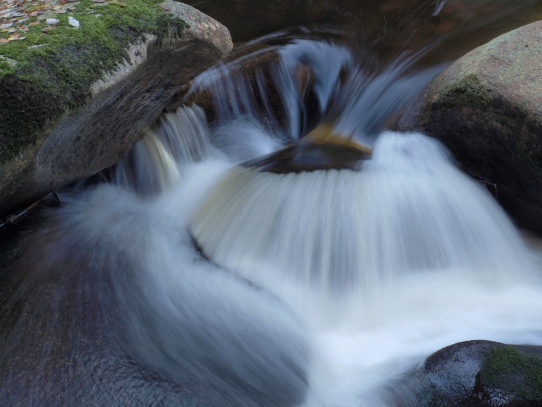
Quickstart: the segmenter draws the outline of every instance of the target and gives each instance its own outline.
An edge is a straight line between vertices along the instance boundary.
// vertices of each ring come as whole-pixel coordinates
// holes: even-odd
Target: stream
[[[442,144],[420,133],[399,133],[394,127],[404,108],[452,61],[485,40],[539,17],[538,2],[387,1],[277,2],[232,1],[227,11],[223,1],[199,1],[192,4],[229,26],[237,46],[227,60],[194,79],[182,102],[170,107],[122,161],[91,180],[76,183],[57,193],[62,206],[39,210],[5,240],[16,259],[1,272],[0,397],[4,405],[120,405],[374,407],[419,405],[407,379],[435,351],[457,342],[478,339],[514,344],[542,345],[542,257],[525,240],[487,190],[456,167],[452,156]]]

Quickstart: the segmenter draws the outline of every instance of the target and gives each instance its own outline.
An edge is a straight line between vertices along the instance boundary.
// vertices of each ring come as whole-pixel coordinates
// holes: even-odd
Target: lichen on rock
[[[459,79],[446,84],[441,90],[432,107],[440,108],[469,106],[490,108],[493,104],[491,96],[488,94],[488,90],[482,85],[476,74],[471,73]]]

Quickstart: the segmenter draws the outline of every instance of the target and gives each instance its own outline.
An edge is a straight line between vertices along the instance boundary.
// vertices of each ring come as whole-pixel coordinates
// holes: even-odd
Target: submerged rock
[[[12,70],[0,71],[0,218],[75,180],[88,177],[117,162],[143,135],[143,131],[155,121],[169,100],[181,86],[228,54],[232,47],[231,37],[224,26],[193,8],[172,0],[167,0],[149,21],[143,21],[136,32],[133,26],[110,28],[106,44],[93,43],[87,47],[63,47],[53,59],[54,65],[50,63],[50,45],[46,45],[43,50],[28,50],[33,54]],[[101,68],[86,69],[84,62],[95,63],[96,58]],[[121,58],[118,62],[107,47],[116,47]],[[82,35],[87,35],[84,15],[80,15]],[[127,13],[129,7],[136,7],[135,3],[118,13]],[[102,61],[92,53],[104,56]]]
[[[453,406],[496,406],[505,407],[542,405],[542,347],[532,346],[506,345],[500,343],[479,340],[458,343],[440,350],[429,357],[417,374],[417,381],[414,406],[422,407]]]
[[[420,130],[444,142],[455,156],[465,171],[475,178],[495,186],[495,196],[520,226],[542,233],[542,26],[542,22],[536,22],[503,35],[465,55],[439,75],[415,104],[405,114],[399,125],[402,130]]]

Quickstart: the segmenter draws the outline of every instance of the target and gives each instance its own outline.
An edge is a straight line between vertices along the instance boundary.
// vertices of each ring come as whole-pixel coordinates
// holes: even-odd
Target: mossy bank
[[[0,43],[0,218],[25,207],[41,197],[75,180],[85,178],[117,162],[143,136],[145,129],[152,125],[173,95],[194,77],[226,56],[233,46],[229,32],[224,26],[190,6],[171,0],[159,3],[154,0],[132,0],[97,3],[90,0],[81,0],[73,12],[55,16],[60,21],[52,28],[30,21],[24,39]],[[78,22],[79,28],[69,24],[69,16]]]
[[[156,35],[159,41],[172,30],[180,36],[185,25],[182,20],[164,12],[156,0],[129,0],[125,2],[95,3],[90,0],[83,0],[76,7],[76,12],[56,16],[59,22],[53,30],[43,32],[43,25],[30,26],[23,40],[0,45],[0,55],[8,59],[0,60],[0,162],[12,159],[25,144],[37,142],[39,135],[37,131],[45,126],[47,122],[67,109],[74,109],[85,103],[91,96],[91,86],[106,72],[115,70],[128,57],[127,52],[128,45],[139,41],[145,33]],[[73,17],[80,23],[79,29],[68,24],[68,17]],[[37,21],[37,17],[32,17],[29,22]]]

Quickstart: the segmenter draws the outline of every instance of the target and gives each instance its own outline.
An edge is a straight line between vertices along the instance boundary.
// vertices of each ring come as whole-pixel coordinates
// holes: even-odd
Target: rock
[[[455,344],[440,350],[429,357],[419,371],[415,374],[414,397],[413,405],[420,407],[453,406],[462,407],[485,406],[514,407],[542,405],[542,347],[510,345],[487,341],[469,341]]]
[[[69,24],[74,27],[77,28],[79,28],[80,24],[79,21],[74,18],[70,16],[69,15],[68,20]]]
[[[51,77],[61,82],[59,86],[67,91],[51,93],[35,82],[29,82],[14,75],[0,76],[0,218],[24,207],[43,196],[75,180],[88,177],[117,162],[142,136],[145,129],[155,121],[168,101],[182,85],[229,53],[232,47],[231,37],[225,27],[191,7],[172,0],[167,0],[171,25],[159,29],[159,35],[138,33],[126,53],[125,62],[112,71],[102,71],[100,80],[86,83],[84,77],[80,82],[62,83],[62,77]],[[199,22],[213,25],[215,29],[194,27],[187,16],[192,16]],[[67,53],[64,60],[73,61],[73,55]],[[167,14],[161,11],[165,21]]]
[[[55,25],[59,24],[60,21],[57,19],[52,18],[48,18],[47,20],[46,18],[46,24],[51,25]]]
[[[496,186],[496,197],[520,226],[538,232],[542,231],[542,22],[536,22],[503,35],[465,55],[439,75],[414,105],[410,106],[399,124],[401,130],[420,130],[444,142],[452,152],[464,170],[477,179]]]

